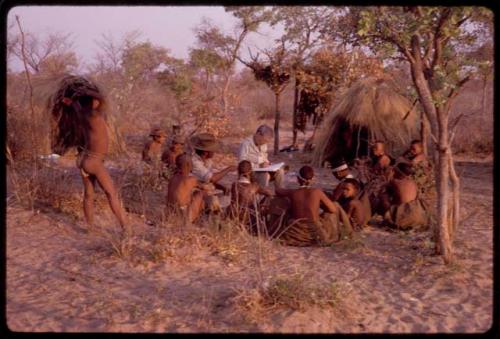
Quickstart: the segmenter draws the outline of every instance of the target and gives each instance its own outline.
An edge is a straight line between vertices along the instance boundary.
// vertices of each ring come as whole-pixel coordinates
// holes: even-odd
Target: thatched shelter
[[[313,162],[317,165],[322,165],[324,161],[335,161],[342,158],[349,162],[356,158],[369,154],[369,144],[375,140],[381,140],[386,143],[387,151],[396,156],[410,145],[411,140],[417,137],[419,116],[415,109],[405,97],[398,93],[394,83],[389,78],[368,78],[360,80],[353,84],[337,102],[331,112],[326,116],[321,128],[316,135],[313,141],[315,145],[313,156]]]

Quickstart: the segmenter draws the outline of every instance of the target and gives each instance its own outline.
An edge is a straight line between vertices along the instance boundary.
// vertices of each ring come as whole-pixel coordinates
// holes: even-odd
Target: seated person
[[[289,199],[290,205],[288,212],[290,218],[286,221],[284,230],[278,236],[285,244],[293,246],[309,246],[314,245],[327,246],[337,241],[342,237],[342,233],[348,235],[352,234],[352,228],[346,214],[338,204],[331,201],[321,189],[310,187],[314,174],[313,168],[309,166],[303,166],[300,170],[297,177],[300,188],[296,189],[285,189],[276,187],[276,195],[279,197],[285,197]],[[340,218],[342,218],[344,230],[340,229]],[[320,216],[320,207],[326,211]]]
[[[371,150],[372,155],[371,158],[371,166],[373,171],[377,174],[385,174],[390,166],[394,164],[394,160],[385,152],[385,144],[381,141],[377,141],[372,145]]]
[[[183,137],[179,135],[175,135],[172,139],[170,147],[162,153],[161,159],[163,163],[164,163],[170,168],[174,168],[175,166],[175,160],[177,156],[184,153],[184,145],[185,141]]]
[[[346,178],[342,183],[343,199],[340,203],[345,212],[346,212],[353,227],[357,231],[362,230],[368,222],[371,216],[371,211],[369,208],[369,202],[367,196],[368,195],[361,196],[361,186],[358,180],[351,178]],[[368,205],[367,206],[366,201],[368,201]]]
[[[332,174],[334,175],[336,179],[340,181],[337,185],[333,191],[333,193],[328,197],[333,201],[337,201],[342,197],[343,191],[342,186],[342,182],[349,178],[354,178],[354,177],[351,173],[347,164],[344,160],[339,161],[341,162],[334,163],[332,170]]]
[[[404,163],[399,163],[394,169],[394,175],[392,180],[387,184],[383,200],[387,201],[388,208],[384,215],[384,221],[388,226],[403,230],[413,228],[419,227],[428,228],[428,219],[426,209],[424,204],[418,197],[418,189],[417,185],[413,179],[411,179],[412,171],[411,165]]]
[[[243,140],[239,147],[237,156],[239,162],[243,160],[248,160],[252,165],[252,169],[266,167],[270,165],[268,158],[267,148],[267,144],[271,142],[274,137],[274,133],[272,128],[266,125],[260,125],[253,135],[248,137]],[[275,172],[259,172],[253,174],[257,182],[263,187],[267,187],[270,181],[274,181],[276,187],[282,187],[284,176],[284,169],[282,168]]]
[[[201,183],[206,184],[205,187],[212,186],[213,188],[211,193],[206,194],[205,200],[205,204],[208,210],[212,212],[220,212],[221,210],[219,199],[213,192],[215,189],[219,189],[223,191],[225,195],[229,194],[229,188],[228,188],[218,182],[230,172],[236,171],[237,167],[235,166],[229,166],[217,172],[214,171],[212,158],[213,158],[215,152],[219,151],[220,145],[213,134],[207,133],[201,133],[191,137],[190,144],[194,151],[192,156],[193,166],[192,173]]]
[[[199,217],[204,206],[204,193],[201,191],[194,191],[199,186],[198,181],[195,177],[190,175],[192,168],[192,161],[190,155],[183,154],[176,157],[176,162],[177,170],[169,182],[167,196],[167,206],[171,208],[180,210],[189,223],[194,221]]]
[[[154,128],[151,132],[149,136],[153,138],[146,143],[142,152],[142,160],[149,164],[157,163],[160,158],[163,143],[166,139],[166,133],[159,128]]]
[[[272,191],[268,188],[263,188],[259,186],[259,184],[251,181],[252,169],[251,162],[244,160],[238,164],[238,180],[232,184],[231,191],[231,202],[227,209],[227,213],[230,217],[237,218],[246,226],[250,226],[251,232],[255,234],[257,225],[256,220],[256,213],[255,208],[258,208],[259,204],[257,200],[258,194],[269,196],[273,195]]]

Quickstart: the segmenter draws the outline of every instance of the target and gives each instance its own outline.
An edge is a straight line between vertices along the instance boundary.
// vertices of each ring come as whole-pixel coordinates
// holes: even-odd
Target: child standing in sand
[[[94,225],[94,203],[95,187],[96,181],[106,194],[111,209],[118,220],[123,230],[130,234],[131,230],[125,219],[125,213],[119,201],[117,192],[108,171],[104,166],[104,162],[108,149],[108,141],[107,126],[103,116],[105,101],[98,87],[83,77],[75,76],[67,76],[62,79],[59,88],[50,104],[52,116],[55,122],[52,137],[52,149],[55,154],[64,154],[70,147],[78,147],[77,166],[80,170],[84,186],[84,192],[83,207],[86,220],[91,229]]]

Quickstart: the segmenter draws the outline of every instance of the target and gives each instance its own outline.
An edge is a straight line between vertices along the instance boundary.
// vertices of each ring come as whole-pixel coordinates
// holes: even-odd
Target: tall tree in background
[[[452,101],[462,86],[479,70],[474,62],[466,57],[468,51],[477,48],[478,37],[488,22],[492,21],[492,12],[486,8],[474,7],[373,7],[371,8],[352,8],[344,18],[343,27],[353,29],[346,35],[353,41],[357,41],[371,48],[374,52],[389,56],[396,56],[410,65],[412,79],[424,112],[430,124],[430,133],[436,148],[436,177],[438,221],[435,229],[436,251],[443,256],[445,263],[451,263],[453,258],[452,243],[453,232],[459,223],[459,179],[455,170],[450,146],[455,132],[453,127],[450,131],[449,114]],[[451,185],[452,200],[450,205],[450,181]],[[450,125],[456,127],[456,121]]]
[[[244,40],[250,32],[256,31],[261,23],[268,19],[268,10],[258,6],[242,6],[240,7],[227,7],[224,9],[238,19],[238,23],[233,34],[225,34],[221,28],[205,20],[195,31],[197,40],[198,50],[205,50],[205,56],[212,56],[216,55],[220,61],[217,66],[222,80],[221,97],[222,115],[226,116],[229,110],[229,91],[230,81],[233,74],[236,60],[240,49]]]
[[[267,49],[263,51],[267,59],[267,60],[263,62],[259,61],[259,55],[252,57],[252,62],[248,63],[242,59],[238,59],[252,70],[256,79],[265,83],[273,92],[275,96],[275,111],[274,134],[274,155],[278,154],[279,150],[279,129],[281,116],[280,107],[280,100],[281,94],[290,80],[290,68],[287,56],[286,40],[282,39],[280,45],[272,49]]]
[[[292,145],[296,146],[297,142],[297,134],[299,130],[303,130],[300,124],[301,120],[298,113],[300,97],[300,91],[301,79],[300,74],[303,70],[305,62],[323,42],[321,32],[326,22],[334,13],[335,9],[331,7],[295,6],[274,6],[273,11],[274,16],[270,23],[273,25],[282,24],[284,28],[285,32],[282,38],[288,41],[291,66],[292,73],[294,77],[294,92],[293,115],[293,138]]]

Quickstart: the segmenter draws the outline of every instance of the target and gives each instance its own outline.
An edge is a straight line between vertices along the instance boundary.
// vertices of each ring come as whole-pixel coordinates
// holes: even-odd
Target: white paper
[[[255,172],[274,172],[278,171],[281,167],[283,167],[285,163],[283,162],[279,162],[281,163],[272,164],[266,167],[260,168],[256,168],[252,170]]]

